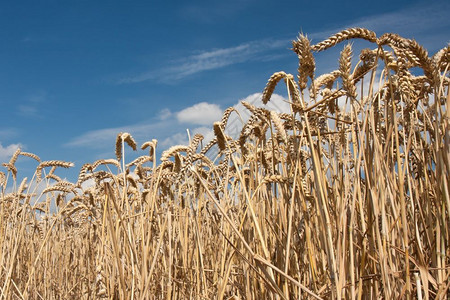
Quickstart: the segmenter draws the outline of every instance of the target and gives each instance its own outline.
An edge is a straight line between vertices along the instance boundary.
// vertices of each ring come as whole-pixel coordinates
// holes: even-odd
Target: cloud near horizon
[[[163,119],[154,118],[152,123],[131,124],[126,126],[98,129],[89,131],[78,136],[72,139],[63,146],[68,147],[86,147],[96,149],[101,149],[113,145],[118,133],[123,132],[128,132],[134,137],[138,144],[155,138],[159,140],[159,145],[164,148],[179,144],[189,144],[187,129],[192,139],[194,134],[199,133],[203,135],[206,143],[213,138],[212,126],[215,121],[219,121],[224,111],[216,104],[206,102],[202,102],[186,108],[176,113],[166,112],[169,117]],[[242,105],[240,101],[246,101],[258,107],[263,107],[281,112],[290,112],[290,106],[286,99],[282,96],[277,94],[273,94],[271,100],[265,105],[261,102],[262,93],[255,93],[241,99],[233,106],[239,111],[239,116],[233,113],[230,117],[227,126],[227,131],[233,136],[239,133],[244,122],[249,118],[250,114]],[[174,122],[172,115],[176,117],[177,122]]]

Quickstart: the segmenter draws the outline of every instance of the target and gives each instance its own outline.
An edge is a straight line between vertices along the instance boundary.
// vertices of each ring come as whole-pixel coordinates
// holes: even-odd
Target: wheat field
[[[233,106],[224,111],[222,120],[211,124],[216,138],[207,143],[199,133],[191,138],[189,145],[178,145],[166,150],[157,158],[157,140],[146,141],[140,149],[130,133],[119,133],[116,142],[116,157],[83,164],[77,182],[69,182],[57,176],[59,169],[73,167],[73,163],[62,161],[43,161],[36,155],[18,149],[0,173],[0,294],[2,299],[447,299],[450,294],[450,205],[448,176],[450,167],[449,86],[450,45],[431,55],[415,41],[390,33],[379,36],[366,28],[349,28],[315,45],[302,33],[292,43],[292,49],[299,59],[297,76],[281,72],[273,73],[263,91],[262,102],[268,103],[276,88],[287,92],[291,113],[280,112],[242,102],[252,116],[243,123],[239,137],[233,138],[226,128],[230,114],[238,114]],[[342,46],[337,70],[319,76],[315,74],[315,53]],[[37,166],[34,174],[22,174],[16,167],[16,160],[34,160]],[[355,55],[353,48],[359,41],[372,46]],[[133,161],[127,161],[127,153],[134,150],[143,154]]]

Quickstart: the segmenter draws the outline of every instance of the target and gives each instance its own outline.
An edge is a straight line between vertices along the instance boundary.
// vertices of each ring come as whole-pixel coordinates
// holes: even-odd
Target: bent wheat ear
[[[74,164],[72,162],[68,162],[56,160],[53,160],[49,161],[45,161],[40,163],[36,169],[36,177],[39,182],[41,179],[42,173],[42,169],[46,167],[56,167],[69,168],[74,166]]]
[[[155,153],[158,141],[156,139],[152,139],[152,141],[144,142],[146,143],[142,144],[141,149],[144,150],[149,147],[150,147],[149,152],[149,156],[152,157],[153,157],[154,153]]]
[[[48,187],[47,188],[43,190],[43,194],[53,191],[61,191],[65,193],[69,193],[73,192],[74,188],[75,188],[74,184],[71,183],[66,181],[59,181],[59,182],[52,186]]]
[[[416,40],[412,39],[413,40],[408,40],[408,48],[417,58],[418,65],[423,69],[424,73],[424,74],[430,81],[432,85],[437,83],[438,81],[439,83],[439,72],[435,69],[437,68],[433,68],[433,64],[432,59],[428,56],[428,52],[427,51],[424,47],[419,44],[418,44]]]
[[[163,162],[168,160],[169,158],[169,157],[173,156],[177,153],[180,152],[184,152],[188,151],[189,147],[188,146],[180,145],[175,145],[177,146],[173,146],[167,150],[162,153],[161,160]]]
[[[223,113],[222,119],[221,120],[221,124],[222,128],[226,128],[227,123],[230,115],[233,111],[239,114],[239,112],[233,107],[228,107]]]
[[[6,168],[7,168],[8,171],[11,172],[11,173],[15,182],[17,174],[17,169],[14,165],[7,163],[3,163],[2,165]]]
[[[450,63],[450,45],[448,45],[440,50],[434,54],[432,58],[432,63],[439,73],[440,72],[444,71]]]
[[[262,101],[265,105],[269,101],[274,91],[276,86],[280,80],[286,77],[287,75],[285,72],[281,71],[273,74],[268,81],[265,88],[263,92],[262,99]]]
[[[372,31],[362,28],[350,28],[340,32],[317,44],[311,47],[313,51],[319,52],[327,49],[334,46],[339,43],[346,40],[350,39],[359,38],[367,40],[371,42],[377,42],[376,34]]]
[[[324,86],[329,89],[331,89],[333,85],[336,80],[340,75],[341,74],[339,70],[336,70],[326,74],[321,75],[315,79],[313,84],[312,85],[310,93],[311,93],[314,99],[317,95],[319,90],[322,86]]]
[[[20,155],[23,156],[29,157],[32,158],[38,162],[42,162],[41,161],[40,157],[32,153],[26,152],[20,152]]]
[[[115,159],[102,159],[95,161],[92,165],[92,170],[94,170],[100,165],[104,165],[111,164],[117,167],[118,168],[120,168],[120,166],[119,162]]]
[[[120,161],[122,157],[122,146],[125,141],[135,152],[137,149],[137,145],[135,141],[132,136],[128,133],[124,132],[126,133],[120,133],[117,135],[116,142],[116,156],[118,161]]]
[[[14,165],[18,157],[21,152],[21,148],[19,147],[14,153],[9,162],[10,165]]]
[[[130,168],[132,166],[139,166],[147,162],[152,160],[152,157],[145,155],[137,158],[130,163],[129,162],[126,166],[126,168]]]

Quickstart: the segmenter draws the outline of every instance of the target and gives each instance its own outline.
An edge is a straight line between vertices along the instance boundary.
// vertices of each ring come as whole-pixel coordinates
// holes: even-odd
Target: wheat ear
[[[175,155],[176,153],[181,152],[186,152],[189,148],[188,146],[182,145],[175,145],[177,146],[173,146],[167,150],[162,153],[161,160],[163,162],[168,160],[169,158],[170,157]]]
[[[354,84],[353,85],[352,77],[350,73],[351,65],[352,52],[352,48],[350,44],[349,44],[344,47],[344,48],[341,53],[341,55],[339,61],[339,70],[341,74],[340,74],[342,79],[343,87],[347,92],[350,97],[354,99],[356,98],[356,88]]]
[[[317,44],[311,47],[312,50],[318,52],[322,51],[334,46],[339,43],[346,40],[355,38],[359,38],[367,40],[371,42],[377,42],[376,35],[374,32],[364,28],[350,28],[340,32]]]
[[[46,167],[52,167],[57,166],[55,167],[69,168],[74,166],[75,165],[71,162],[62,161],[58,160],[49,160],[51,161],[46,161],[42,162],[37,166],[36,171],[36,175],[37,181],[41,180],[42,173],[42,169]]]
[[[154,153],[155,153],[158,141],[156,139],[152,139],[152,141],[145,142],[141,147],[142,150],[144,150],[149,147],[149,156],[152,157],[153,157]]]
[[[220,151],[224,151],[226,148],[226,138],[223,132],[221,122],[214,122],[213,126],[213,130],[217,140],[217,144],[219,148]]]
[[[310,42],[306,35],[300,34],[297,40],[293,41],[293,49],[295,53],[297,53],[299,59],[298,76],[298,82],[300,90],[304,90],[307,86],[307,82],[309,77],[312,81],[314,80],[315,64],[315,60],[312,51],[311,47]]]
[[[285,72],[281,71],[273,74],[268,81],[265,88],[263,92],[262,99],[262,101],[265,105],[269,101],[274,91],[276,86],[280,80],[286,77],[287,75]]]
[[[32,153],[26,152],[22,152],[21,150],[20,155],[23,156],[29,157],[31,158],[37,161],[37,162],[41,162],[41,161],[40,157]]]
[[[123,144],[124,142],[128,144],[135,152],[137,148],[137,145],[135,141],[132,136],[128,133],[124,132],[126,133],[120,133],[117,135],[116,142],[116,149],[115,153],[118,161],[120,161],[122,158],[122,150]]]
[[[286,145],[288,139],[287,134],[282,121],[278,113],[274,111],[271,111],[270,114],[272,120],[274,124],[278,134],[280,135]]]

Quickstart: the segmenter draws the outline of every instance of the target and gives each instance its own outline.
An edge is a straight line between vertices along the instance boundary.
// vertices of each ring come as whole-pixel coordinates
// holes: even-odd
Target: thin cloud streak
[[[171,66],[160,70],[147,72],[139,75],[122,79],[118,81],[119,84],[130,83],[137,83],[150,80],[158,80],[164,82],[168,82],[182,79],[200,72],[217,69],[232,65],[249,61],[255,61],[267,59],[268,53],[273,50],[288,46],[291,41],[285,40],[262,40],[258,41],[254,41],[242,44],[234,47],[210,50],[201,52],[172,62]]]
[[[107,128],[89,131],[79,136],[74,138],[63,146],[70,147],[80,147],[99,148],[103,148],[107,145],[111,145],[114,143],[118,133],[123,132],[128,132],[132,134],[135,139],[143,139],[150,140],[154,137],[150,136],[152,132],[158,132],[166,126],[169,126],[170,122],[161,121],[153,124],[138,124],[126,126],[111,128]]]

